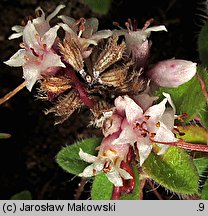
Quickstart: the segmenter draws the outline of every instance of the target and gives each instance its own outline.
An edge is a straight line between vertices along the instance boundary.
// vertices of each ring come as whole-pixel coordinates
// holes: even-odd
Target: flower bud
[[[196,63],[190,61],[177,59],[170,59],[168,60],[160,61],[147,71],[147,76],[154,82],[158,85],[163,87],[167,87],[171,88],[173,87],[177,87],[182,84],[187,82],[192,79],[192,78],[196,73]]]

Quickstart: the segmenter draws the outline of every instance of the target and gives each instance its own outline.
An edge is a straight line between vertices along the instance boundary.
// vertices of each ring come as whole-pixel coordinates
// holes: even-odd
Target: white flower
[[[104,172],[109,180],[111,182],[116,186],[123,186],[123,182],[122,178],[126,180],[134,178],[128,173],[128,172],[121,168],[120,167],[121,162],[124,161],[127,154],[129,150],[129,145],[121,145],[115,146],[110,143],[115,139],[115,134],[104,139],[100,147],[98,156],[96,157],[87,153],[83,152],[80,148],[79,154],[80,158],[87,162],[92,164],[86,167],[83,172],[78,175],[81,177],[91,177],[96,175],[102,172]]]
[[[79,19],[81,20],[76,20],[72,18],[67,16],[62,15],[58,17],[65,23],[59,23],[59,24],[65,31],[65,39],[66,41],[72,37],[75,39],[78,46],[81,51],[82,55],[83,58],[87,58],[91,53],[93,49],[88,46],[93,45],[95,45],[96,46],[101,39],[104,39],[109,37],[113,34],[111,30],[104,30],[98,31],[98,20],[95,18],[91,18],[86,20],[83,18]]]
[[[115,30],[114,33],[118,35],[124,35],[128,53],[132,55],[132,58],[136,61],[137,67],[144,67],[149,57],[150,49],[151,45],[151,41],[148,41],[149,35],[150,37],[151,32],[163,31],[167,31],[166,27],[163,25],[146,28],[150,25],[151,21],[149,19],[145,25],[143,29],[135,29],[135,27],[133,27],[131,23],[127,23],[127,30],[123,29],[119,30]]]
[[[137,98],[137,104],[134,100],[127,96],[120,96],[115,99],[115,112],[111,118],[111,122],[110,126],[105,129],[104,135],[107,136],[117,133],[119,133],[118,137],[111,143],[114,145],[118,145],[131,144],[134,148],[134,144],[136,143],[140,158],[140,166],[142,165],[151,152],[153,143],[156,143],[160,148],[159,154],[163,154],[167,149],[169,145],[160,144],[156,142],[173,142],[177,141],[177,140],[171,130],[173,129],[174,123],[175,108],[169,94],[163,93],[165,97],[163,101],[156,105],[150,106],[150,102],[147,108],[147,102],[143,105],[139,106],[138,103],[142,104],[144,99],[149,99],[151,103],[153,102],[151,97],[148,97],[144,94]],[[168,101],[171,107],[165,107]],[[145,107],[145,110],[144,110],[140,107]]]
[[[60,56],[56,54],[52,47],[57,37],[57,33],[59,26],[57,25],[51,28],[43,34],[42,29],[39,33],[32,21],[28,21],[28,22],[23,31],[23,38],[24,48],[17,51],[8,61],[4,62],[7,65],[16,67],[21,66],[23,67],[23,77],[26,81],[26,86],[30,91],[35,83],[38,79],[42,78],[42,75],[50,75],[59,69],[59,67],[66,67],[61,61]]]
[[[45,19],[45,14],[43,10],[39,7],[35,10],[36,14],[42,13],[41,14],[41,16],[34,19],[32,21],[33,24],[36,29],[41,37],[50,29],[50,25],[49,24],[50,20],[56,16],[59,12],[59,11],[65,7],[65,5],[58,5],[54,11],[46,18]],[[17,25],[12,27],[12,30],[16,32],[17,33],[13,33],[9,38],[9,40],[21,37],[23,35],[23,31],[25,27]]]

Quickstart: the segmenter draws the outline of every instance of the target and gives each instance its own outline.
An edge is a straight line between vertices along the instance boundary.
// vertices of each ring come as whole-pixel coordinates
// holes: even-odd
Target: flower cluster
[[[118,26],[121,30],[98,30],[98,19],[94,18],[87,19],[81,18],[77,20],[64,15],[58,16],[60,21],[54,26],[50,26],[50,20],[56,16],[65,6],[60,4],[48,18],[40,7],[36,9],[36,18],[27,21],[26,26],[15,26],[11,29],[17,33],[12,34],[9,39],[22,37],[21,49],[5,62],[7,65],[16,67],[22,66],[26,86],[30,92],[38,80],[39,87],[39,97],[50,101],[54,105],[45,113],[55,113],[59,118],[56,123],[64,122],[76,109],[86,105],[92,112],[91,123],[103,131],[104,138],[99,148],[99,152],[97,157],[88,154],[81,149],[78,156],[90,164],[79,176],[86,177],[91,177],[103,172],[116,187],[122,187],[125,181],[131,181],[134,177],[132,172],[128,165],[135,156],[141,167],[149,155],[152,149],[159,154],[164,154],[168,147],[165,143],[178,141],[173,132],[176,110],[169,94],[163,93],[165,98],[157,104],[157,98],[152,96],[150,91],[151,85],[166,87],[176,87],[190,80],[196,74],[196,63],[180,59],[169,59],[153,64],[149,64],[149,59],[152,43],[149,39],[151,32],[168,30],[163,25],[150,27],[152,20],[147,21],[142,29],[137,29],[136,25],[129,20],[126,24],[127,30]],[[60,28],[64,34],[62,38],[58,33]]]

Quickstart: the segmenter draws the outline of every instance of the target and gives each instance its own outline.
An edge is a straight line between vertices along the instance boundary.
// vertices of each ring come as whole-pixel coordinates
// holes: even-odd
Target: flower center
[[[149,138],[150,139],[155,137],[156,136],[156,132],[160,126],[160,122],[159,121],[155,123],[150,120],[151,116],[147,115],[144,115],[146,116],[142,116],[144,117],[136,121],[135,126],[135,127],[141,136],[145,138]]]

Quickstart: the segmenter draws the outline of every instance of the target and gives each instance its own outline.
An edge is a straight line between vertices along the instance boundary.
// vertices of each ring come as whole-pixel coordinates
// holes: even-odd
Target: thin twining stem
[[[0,105],[7,101],[11,98],[26,86],[26,81],[25,81],[22,83],[17,87],[13,90],[11,91],[2,98],[0,98]]]
[[[177,142],[167,142],[157,141],[153,139],[151,139],[151,141],[156,143],[168,145],[173,146],[179,147],[184,149],[193,150],[197,151],[208,152],[208,145],[189,143],[182,140],[178,140]]]

